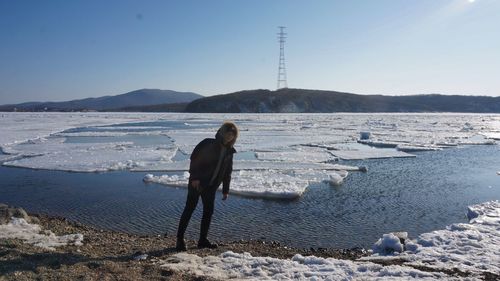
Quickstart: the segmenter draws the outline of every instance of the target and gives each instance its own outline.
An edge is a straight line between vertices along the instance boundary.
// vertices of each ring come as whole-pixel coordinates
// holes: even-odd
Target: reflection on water
[[[458,222],[465,222],[466,206],[490,200],[500,199],[500,177],[495,174],[499,170],[500,146],[473,146],[433,152],[417,153],[417,158],[352,161],[342,163],[369,167],[367,173],[352,173],[341,187],[328,187],[324,185],[312,185],[302,198],[291,202],[281,201],[257,200],[232,196],[224,203],[218,194],[211,235],[214,240],[228,240],[265,238],[303,247],[334,247],[345,248],[359,246],[369,247],[384,233],[392,231],[408,231],[411,237]],[[145,173],[121,172],[97,173],[73,173],[0,167],[0,202],[23,207],[30,211],[62,216],[85,223],[108,229],[144,234],[175,233],[179,217],[185,202],[186,190],[141,182]],[[188,236],[197,240],[201,211],[199,207],[189,226]],[[252,153],[244,153],[238,156],[246,160],[254,157]],[[188,157],[181,153],[177,158]]]

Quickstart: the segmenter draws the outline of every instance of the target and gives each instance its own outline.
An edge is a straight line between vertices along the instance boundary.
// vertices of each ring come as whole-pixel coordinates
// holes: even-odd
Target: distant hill
[[[84,110],[103,111],[121,111],[120,109],[146,106],[151,106],[171,104],[188,103],[199,98],[204,97],[198,94],[190,92],[178,92],[169,90],[149,89],[142,89],[115,96],[106,96],[95,98],[90,98],[60,102],[32,102],[17,104],[0,106],[0,111],[80,111]]]
[[[110,110],[106,110],[106,111],[117,112],[184,112],[186,107],[189,103],[170,103],[166,104],[151,105],[141,106],[133,106],[115,109]]]
[[[500,113],[500,97],[474,96],[454,96],[434,94],[426,95],[398,96],[366,95],[360,95],[340,92],[302,89],[288,89],[274,91],[266,90],[254,90],[242,91],[229,94],[206,97],[190,102],[186,108],[186,112],[240,113],[320,113],[343,112],[453,112],[476,113]]]

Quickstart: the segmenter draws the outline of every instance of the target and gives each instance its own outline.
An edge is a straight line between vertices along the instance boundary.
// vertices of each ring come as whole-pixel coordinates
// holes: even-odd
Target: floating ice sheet
[[[484,133],[480,133],[486,137],[486,138],[495,140],[500,141],[500,132],[488,132]]]
[[[276,170],[241,170],[233,172],[231,184],[230,193],[247,197],[271,199],[293,199],[301,196],[312,182],[325,183],[332,185],[340,185],[347,176],[348,172],[343,170],[339,171],[301,170],[285,172]],[[151,174],[146,174],[143,181],[158,183],[171,186],[187,188],[189,176],[189,172],[185,172],[181,175],[169,175],[155,176]]]
[[[23,242],[30,244],[50,250],[55,250],[55,247],[71,245],[81,246],[83,241],[83,234],[72,234],[60,236],[55,235],[52,231],[48,230],[42,232],[42,230],[40,226],[36,224],[31,224],[20,218],[12,218],[8,224],[4,225],[0,225],[0,239],[20,239],[25,241]]]
[[[347,171],[366,171],[366,167],[361,167],[337,164],[317,163],[299,163],[281,162],[243,160],[239,161],[234,161],[233,167],[233,171],[246,170],[252,170],[259,171],[272,169],[273,170],[287,171],[296,170],[333,170],[338,171],[342,170]],[[189,160],[184,161],[155,163],[154,165],[144,165],[131,168],[132,171],[152,172],[156,171],[173,172],[185,171],[189,170]]]
[[[298,146],[300,147],[289,148],[283,151],[274,151],[256,152],[257,159],[267,161],[293,162],[310,163],[319,163],[332,162],[337,160],[328,150],[321,148]]]
[[[52,136],[61,137],[114,137],[131,135],[135,135],[139,136],[140,135],[144,136],[157,135],[161,135],[166,133],[162,130],[152,130],[150,131],[131,132],[115,131],[95,131],[73,132],[64,132],[52,134]]]
[[[4,162],[10,161],[16,159],[20,158],[19,157],[18,155],[0,154],[0,164]]]
[[[443,148],[434,146],[428,145],[398,145],[397,148],[398,151],[409,152],[431,151],[435,151],[442,150],[442,149]]]
[[[3,147],[12,144],[26,141],[32,139],[49,136],[51,134],[77,127],[107,125],[130,122],[136,122],[140,120],[155,120],[161,117],[160,115],[137,113],[132,114],[128,113],[0,113],[0,126],[2,129],[0,136],[0,146]]]
[[[277,171],[254,171],[240,170],[232,174],[230,193],[247,197],[273,199],[293,199],[301,196],[305,191],[310,182],[299,177],[290,175]],[[151,182],[180,187],[187,187],[187,182],[190,174],[186,172],[181,176],[170,176],[166,175],[162,176],[155,176],[148,174],[144,177],[144,181]]]
[[[496,144],[495,140],[486,138],[484,135],[481,135],[477,134],[479,135],[474,135],[470,137],[465,138],[461,138],[457,139],[457,143],[461,145],[492,145]]]
[[[318,166],[338,157],[345,159],[361,159],[395,157],[414,157],[402,151],[417,151],[468,144],[494,144],[493,139],[478,135],[498,134],[500,130],[500,115],[448,114],[189,114],[89,113],[1,113],[0,118],[0,147],[13,156],[1,156],[0,161],[22,163],[23,167],[34,167],[44,169],[58,168],[45,156],[48,161],[44,165],[38,157],[19,160],[18,157],[44,155],[56,153],[59,148],[65,151],[71,149],[79,151],[78,146],[67,146],[60,143],[49,143],[64,136],[86,136],[90,138],[102,136],[136,135],[132,138],[125,137],[126,140],[133,139],[139,152],[151,149],[152,144],[147,137],[159,134],[169,136],[184,154],[189,155],[197,143],[206,138],[212,138],[223,120],[234,120],[241,128],[241,135],[236,144],[236,149],[241,152],[248,151],[259,151],[258,157],[263,160],[259,169],[308,169],[329,169]],[[152,158],[143,159],[134,157],[134,159],[117,159],[116,168],[124,167],[140,170],[170,170],[176,167],[180,170],[186,170],[186,163],[170,163],[170,161],[148,161]],[[367,146],[363,148],[355,147],[359,132],[370,132],[370,141],[391,147],[378,150]],[[241,161],[238,165],[243,169],[256,169],[256,163]],[[94,168],[87,166],[83,170],[103,170],[99,160]],[[302,146],[312,146],[317,145],[316,150],[304,147],[304,154],[297,150]],[[82,162],[88,158],[64,160]],[[28,161],[40,161],[31,166]],[[30,141],[20,146],[14,145],[26,141]],[[399,145],[401,152],[394,148]],[[114,157],[112,153],[108,153],[108,157]],[[116,159],[106,159],[110,162]]]
[[[175,155],[177,148],[172,146],[154,147],[142,147],[136,146],[126,143],[82,144],[62,144],[52,139],[38,145],[18,145],[12,150],[22,155],[29,155],[30,157],[4,162],[6,166],[22,167],[36,169],[44,169],[68,171],[81,172],[98,172],[114,170],[130,169],[140,167],[149,167],[171,162],[171,158]],[[25,149],[19,147],[24,146]]]
[[[358,143],[348,142],[349,143],[325,144],[307,144],[307,146],[318,147],[323,148],[328,150],[330,154],[342,159],[347,160],[375,159],[384,158],[394,158],[396,157],[401,158],[414,157],[416,156],[401,151],[395,150],[392,146],[396,147],[396,143],[390,143],[390,145],[385,146],[390,148],[376,148],[362,144]],[[359,142],[365,143],[364,140]]]
[[[342,159],[347,160],[355,160],[370,159],[393,158],[406,158],[415,157],[417,156],[401,151],[394,151],[378,149],[374,148],[373,150],[365,150],[361,151],[357,150],[333,151],[332,150],[332,154]]]

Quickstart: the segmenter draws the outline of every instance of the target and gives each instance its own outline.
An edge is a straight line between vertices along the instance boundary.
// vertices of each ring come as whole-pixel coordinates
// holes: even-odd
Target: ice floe
[[[336,186],[341,185],[343,181],[348,175],[347,171],[296,170],[287,172],[278,170],[241,170],[233,172],[230,193],[246,197],[269,199],[294,199],[300,197],[311,183],[325,183]],[[186,188],[189,177],[189,173],[185,172],[181,175],[167,175],[155,176],[151,174],[146,174],[143,179],[146,182],[157,183],[166,185]]]
[[[339,160],[331,154],[328,150],[320,148],[308,147],[295,147],[292,149],[290,148],[284,151],[262,151],[264,152],[257,151],[256,154],[257,159],[265,161],[279,161],[290,162],[313,163],[324,163],[333,162]]]
[[[0,116],[0,125],[2,129],[2,134],[0,134],[0,146],[2,147],[40,137],[46,137],[54,133],[61,132],[65,130],[78,127],[107,125],[148,120],[155,120],[161,117],[161,115],[147,114],[113,113],[2,113]]]
[[[6,166],[21,167],[36,169],[45,169],[80,172],[98,172],[116,170],[131,169],[137,167],[147,167],[162,164],[160,163],[171,162],[171,158],[175,155],[177,148],[172,146],[157,146],[151,147],[137,146],[127,143],[73,144],[75,143],[61,145],[61,141],[57,139],[51,139],[39,144],[25,145],[25,144],[12,147],[9,152],[29,157],[7,161],[2,164]]]
[[[269,161],[247,160],[243,160],[239,161],[234,161],[233,167],[233,171],[246,170],[283,170],[287,171],[294,170],[332,170],[359,171],[366,172],[366,167],[351,166],[347,165],[323,163],[310,163],[288,162],[275,162]],[[145,165],[132,168],[133,171],[155,172],[153,171],[174,172],[185,171],[189,170],[189,159],[184,161],[155,163],[151,166]]]
[[[25,243],[30,244],[50,250],[55,250],[55,247],[70,245],[81,246],[83,241],[83,234],[71,234],[59,236],[55,235],[51,230],[43,230],[38,224],[31,224],[22,218],[12,218],[8,224],[4,225],[0,225],[0,239],[22,239]]]
[[[480,133],[486,137],[486,138],[495,140],[500,141],[500,132],[488,132],[484,133]]]
[[[52,136],[61,137],[115,137],[133,135],[140,136],[138,135],[143,136],[160,135],[164,134],[164,131],[160,130],[154,130],[150,131],[141,131],[137,132],[135,131],[131,132],[115,131],[95,131],[73,132],[63,132],[52,134]]]
[[[279,171],[263,171],[242,170],[233,172],[230,193],[247,197],[274,199],[293,199],[301,196],[309,185],[308,181],[295,176],[288,175]],[[187,187],[187,182],[189,178],[189,173],[185,172],[182,176],[175,175],[171,176],[167,175],[159,176],[155,176],[148,174],[144,177],[144,181],[179,187]]]
[[[428,145],[401,145],[401,144],[396,147],[398,151],[409,152],[431,151],[436,151],[441,150],[444,148]]]
[[[372,159],[395,158],[411,158],[416,156],[403,151],[384,149],[380,149],[374,148],[370,150],[335,150],[331,151],[332,154],[344,160],[355,160]]]
[[[236,145],[238,152],[256,152],[256,159],[236,159],[248,161],[235,161],[235,167],[241,170],[262,169],[288,170],[299,169],[309,169],[326,170],[331,168],[330,164],[338,159],[349,160],[401,157],[416,157],[410,152],[439,150],[446,147],[475,144],[496,144],[492,137],[500,131],[500,117],[495,115],[451,114],[242,114],[192,114],[166,113],[156,114],[104,113],[5,113],[0,116],[2,131],[0,138],[0,147],[8,155],[0,155],[0,162],[13,166],[42,169],[58,169],[78,171],[102,171],[120,169],[143,171],[184,171],[188,165],[183,158],[169,161],[169,154],[162,160],[154,143],[162,143],[158,136],[169,138],[168,143],[183,153],[187,158],[198,142],[205,138],[212,138],[223,120],[234,120],[241,128],[241,135]],[[132,141],[135,147],[127,146],[127,153],[115,154],[115,149],[118,141]],[[85,151],[96,151],[110,149],[94,161],[85,156]],[[74,138],[90,138],[80,141],[91,143],[92,137],[96,140],[91,147],[76,143]],[[363,132],[365,139],[357,141]]]

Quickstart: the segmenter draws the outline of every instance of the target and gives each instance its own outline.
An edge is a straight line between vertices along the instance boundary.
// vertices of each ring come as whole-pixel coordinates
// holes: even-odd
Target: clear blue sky
[[[345,91],[353,93],[399,95],[433,93],[500,96],[500,0],[351,0],[299,1],[289,0],[133,1],[76,1],[0,0],[0,104],[30,101],[56,101],[118,94],[141,88],[155,88],[197,92],[206,96],[256,88],[276,89],[279,47],[276,37],[277,25],[287,26],[288,37],[285,49],[289,87]]]

